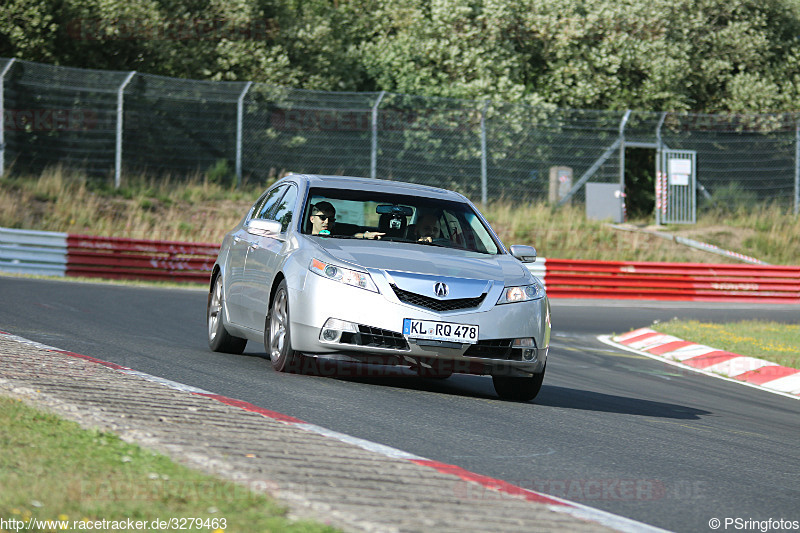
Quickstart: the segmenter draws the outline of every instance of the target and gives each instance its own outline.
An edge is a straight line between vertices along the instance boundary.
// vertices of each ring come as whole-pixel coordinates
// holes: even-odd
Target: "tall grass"
[[[115,189],[106,181],[100,182],[55,166],[36,177],[15,177],[0,180],[0,226],[110,236],[217,243],[241,218],[249,207],[270,182],[247,183],[237,188],[199,174],[189,179],[153,179],[146,176],[128,177],[120,189]],[[587,220],[581,205],[566,205],[558,209],[545,203],[522,204],[509,201],[494,201],[482,207],[482,211],[506,244],[533,244],[541,256],[577,259],[721,263],[733,261],[646,234],[616,230],[602,222]],[[800,264],[800,218],[778,207],[763,206],[703,212],[699,215],[697,224],[663,227],[658,229],[683,235],[774,264]],[[632,221],[644,227],[651,220]]]
[[[243,216],[243,210],[264,187],[259,184],[239,189],[208,181],[201,175],[179,181],[166,178],[155,180],[141,175],[128,179],[122,188],[114,189],[107,184],[89,180],[80,174],[71,174],[58,167],[43,172],[38,178],[19,177],[0,180],[0,226],[6,227],[137,238],[215,242]]]

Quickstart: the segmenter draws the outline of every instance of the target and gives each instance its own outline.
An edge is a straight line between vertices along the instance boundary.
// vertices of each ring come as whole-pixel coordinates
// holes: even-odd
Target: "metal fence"
[[[800,114],[714,115],[564,109],[498,102],[461,100],[388,93],[357,93],[312,91],[247,82],[217,82],[179,79],[138,73],[71,68],[0,58],[0,105],[5,123],[0,133],[0,172],[35,173],[55,164],[120,182],[125,172],[183,176],[207,171],[223,162],[239,178],[264,180],[288,172],[343,174],[402,180],[456,189],[476,200],[503,198],[535,200],[548,199],[552,167],[570,167],[573,178],[567,197],[583,202],[586,182],[624,183],[626,147],[696,151],[697,186],[702,196],[720,201],[773,202],[798,212],[800,201]]]

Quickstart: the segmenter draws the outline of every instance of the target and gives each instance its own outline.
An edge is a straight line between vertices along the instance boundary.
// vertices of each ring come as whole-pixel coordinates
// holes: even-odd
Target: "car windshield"
[[[424,246],[435,246],[462,249],[489,254],[498,254],[501,250],[489,231],[468,203],[427,198],[415,196],[335,189],[311,188],[304,211],[302,233],[321,237],[346,239],[351,238],[379,239],[385,241],[414,243]]]

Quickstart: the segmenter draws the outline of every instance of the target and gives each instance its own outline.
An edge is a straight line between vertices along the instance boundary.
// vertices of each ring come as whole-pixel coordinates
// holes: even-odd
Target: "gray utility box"
[[[573,171],[571,167],[561,166],[554,166],[549,168],[549,202],[554,204],[559,202],[566,197],[572,187]]]
[[[609,220],[614,223],[624,223],[625,213],[624,195],[619,183],[588,183],[585,185],[586,201],[586,217],[590,220]]]

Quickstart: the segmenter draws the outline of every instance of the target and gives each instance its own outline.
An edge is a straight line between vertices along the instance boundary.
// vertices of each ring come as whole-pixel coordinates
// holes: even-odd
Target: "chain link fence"
[[[447,99],[381,92],[363,93],[311,91],[246,82],[218,82],[178,79],[146,74],[69,68],[0,58],[0,104],[4,121],[0,143],[0,173],[37,174],[48,166],[59,165],[113,181],[118,187],[125,174],[189,176],[216,168],[229,169],[236,179],[269,180],[289,172],[356,175],[400,180],[451,188],[480,201],[502,198],[529,201],[552,199],[553,168],[567,168],[571,174],[568,190],[559,191],[559,201],[585,201],[585,183],[623,183],[626,147],[697,151],[697,186],[701,197],[719,202],[772,202],[798,211],[800,201],[800,114],[711,115],[564,109],[497,102]]]

